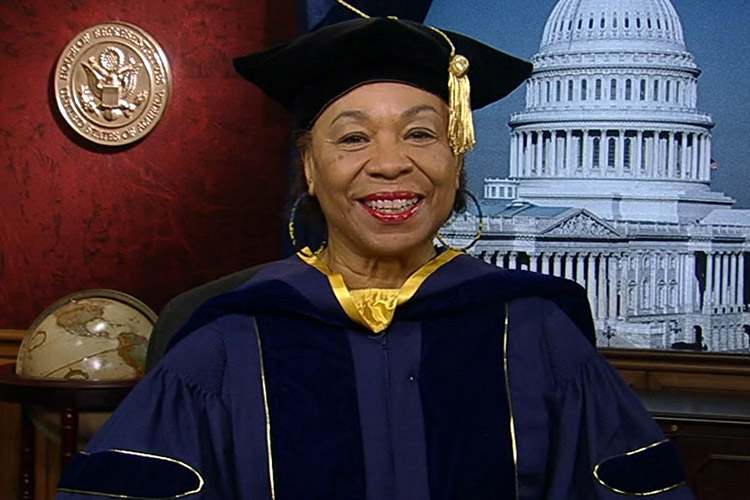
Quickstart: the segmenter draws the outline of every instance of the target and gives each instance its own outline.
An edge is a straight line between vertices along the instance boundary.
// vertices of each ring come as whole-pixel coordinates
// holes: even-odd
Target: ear
[[[302,157],[304,172],[305,177],[308,188],[308,193],[311,197],[315,195],[314,188],[314,161],[310,150],[309,148],[302,153]]]

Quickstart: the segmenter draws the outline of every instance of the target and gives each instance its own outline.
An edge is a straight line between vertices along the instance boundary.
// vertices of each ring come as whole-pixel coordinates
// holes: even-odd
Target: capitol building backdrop
[[[526,107],[511,116],[510,178],[485,178],[482,203],[484,235],[469,253],[497,266],[530,270],[574,279],[587,289],[601,346],[746,352],[750,351],[750,210],[731,209],[734,200],[709,188],[713,162],[711,152],[712,118],[697,106],[698,68],[685,44],[680,18],[669,0],[560,0],[549,16],[526,90]],[[475,215],[467,214],[449,223],[442,233],[457,245],[470,239],[478,227]]]

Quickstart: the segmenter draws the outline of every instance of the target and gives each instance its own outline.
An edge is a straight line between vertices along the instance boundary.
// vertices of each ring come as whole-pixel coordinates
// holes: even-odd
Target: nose
[[[414,165],[411,159],[405,154],[403,146],[399,144],[399,140],[381,140],[376,142],[372,156],[367,164],[365,168],[367,174],[371,176],[386,179],[395,179],[413,170]]]

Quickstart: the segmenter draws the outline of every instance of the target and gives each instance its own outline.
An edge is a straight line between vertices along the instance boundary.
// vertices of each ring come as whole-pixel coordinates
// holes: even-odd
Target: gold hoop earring
[[[295,220],[300,203],[307,197],[313,198],[307,193],[303,193],[296,199],[291,208],[288,223],[288,232],[290,240],[294,249],[298,251],[303,251],[309,248],[306,246],[301,248],[296,238],[295,229]],[[325,248],[327,240],[323,239],[320,246],[313,254],[318,254]]]
[[[473,202],[477,210],[477,219],[478,221],[476,234],[468,244],[462,247],[454,247],[448,244],[438,230],[436,237],[441,244],[448,249],[461,252],[466,252],[476,244],[482,237],[484,228],[483,215],[480,204],[475,196],[467,189],[460,190]]]

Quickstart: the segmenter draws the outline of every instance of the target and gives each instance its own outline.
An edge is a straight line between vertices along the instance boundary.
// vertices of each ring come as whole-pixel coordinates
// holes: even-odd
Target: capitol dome
[[[539,51],[532,59],[534,69],[527,83],[525,109],[511,116],[510,176],[518,185],[518,196],[532,203],[551,206],[580,205],[613,220],[638,220],[682,222],[700,219],[714,209],[731,206],[733,199],[710,190],[712,118],[697,107],[699,69],[685,44],[680,19],[669,0],[559,0],[546,23]]]
[[[541,42],[540,53],[546,53],[560,51],[621,51],[625,43],[630,49],[661,50],[683,52],[687,50],[685,44],[680,20],[674,8],[668,0],[644,0],[622,1],[592,0],[564,0],[557,4],[548,19]]]

